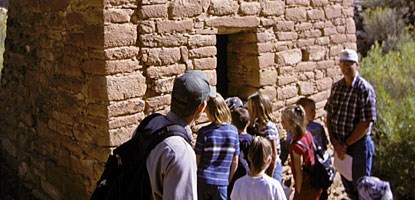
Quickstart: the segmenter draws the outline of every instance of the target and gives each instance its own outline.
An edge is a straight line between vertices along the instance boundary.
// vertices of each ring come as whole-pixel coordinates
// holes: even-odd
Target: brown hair
[[[250,116],[248,111],[246,108],[240,107],[242,108],[237,108],[233,109],[231,113],[232,119],[232,123],[238,130],[242,130],[242,129],[246,128],[250,121]]]
[[[272,105],[270,99],[266,96],[257,92],[257,93],[254,94],[248,97],[248,109],[251,115],[251,123],[252,123],[257,119],[275,122],[274,118],[272,114]]]
[[[305,97],[301,98],[297,101],[297,105],[301,105],[303,108],[310,105],[311,107],[312,105],[315,109],[315,107],[316,106],[314,100],[307,98],[303,98]]]
[[[303,107],[299,105],[294,105],[296,106],[289,106],[282,111],[282,117],[288,121],[288,123],[289,123],[295,127],[293,135],[297,137],[299,137],[305,134],[306,130],[306,123],[305,116],[305,112]]]
[[[218,93],[217,92],[214,98],[210,97],[207,103],[206,112],[208,119],[212,122],[216,124],[231,123],[231,114],[229,109],[225,101],[222,96]]]
[[[254,175],[259,173],[267,167],[267,159],[272,156],[272,149],[271,144],[269,140],[265,138],[260,136],[256,136],[252,142],[249,149],[248,154],[248,158],[251,163],[251,171]]]

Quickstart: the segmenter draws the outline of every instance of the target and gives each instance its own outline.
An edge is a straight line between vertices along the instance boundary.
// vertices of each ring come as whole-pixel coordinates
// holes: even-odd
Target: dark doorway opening
[[[229,97],[228,96],[228,82],[229,84],[228,73],[228,35],[217,35],[216,38],[217,59],[217,66],[216,71],[217,83],[216,88],[219,93],[225,98]]]

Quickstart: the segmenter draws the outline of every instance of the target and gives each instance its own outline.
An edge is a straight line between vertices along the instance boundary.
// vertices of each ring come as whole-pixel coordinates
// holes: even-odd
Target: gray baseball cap
[[[211,85],[205,74],[201,71],[197,70],[193,70],[187,72],[179,77],[175,79],[172,93],[171,110],[176,114],[180,116],[188,116],[193,113],[198,106],[209,97],[216,97],[216,91]]]

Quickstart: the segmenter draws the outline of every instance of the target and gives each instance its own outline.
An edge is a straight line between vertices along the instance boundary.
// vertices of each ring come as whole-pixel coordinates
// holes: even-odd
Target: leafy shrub
[[[363,58],[360,71],[363,76],[371,82],[377,94],[378,121],[375,125],[374,131],[374,135],[377,151],[374,158],[373,169],[373,175],[390,182],[395,195],[396,199],[415,199],[415,195],[412,191],[415,181],[415,172],[413,169],[415,165],[415,127],[415,94],[414,90],[415,86],[415,41],[398,43],[396,51],[391,51],[385,54],[383,53],[382,46],[376,43],[368,53],[367,57]]]

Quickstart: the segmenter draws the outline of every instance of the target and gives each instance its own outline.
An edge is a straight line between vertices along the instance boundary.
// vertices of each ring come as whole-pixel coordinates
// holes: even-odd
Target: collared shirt
[[[376,120],[376,96],[373,88],[370,83],[365,80],[358,75],[357,75],[352,82],[351,86],[347,86],[344,78],[334,84],[331,90],[331,94],[325,106],[325,110],[330,114],[331,118],[327,120],[331,123],[331,133],[338,139],[344,139],[348,137],[356,127],[357,123],[366,121],[375,122]],[[371,124],[367,133],[370,134],[372,125]]]
[[[152,189],[152,195],[153,199],[175,199],[179,200],[186,199],[197,199],[197,178],[196,174],[197,170],[195,153],[191,145],[183,138],[179,136],[173,136],[167,138],[157,145],[150,153],[146,162],[148,172]],[[186,122],[170,111],[166,116],[160,116],[152,119],[146,128],[150,128],[153,132],[165,126],[172,124],[177,124],[186,128],[189,138],[192,138],[192,133],[190,128]]]

